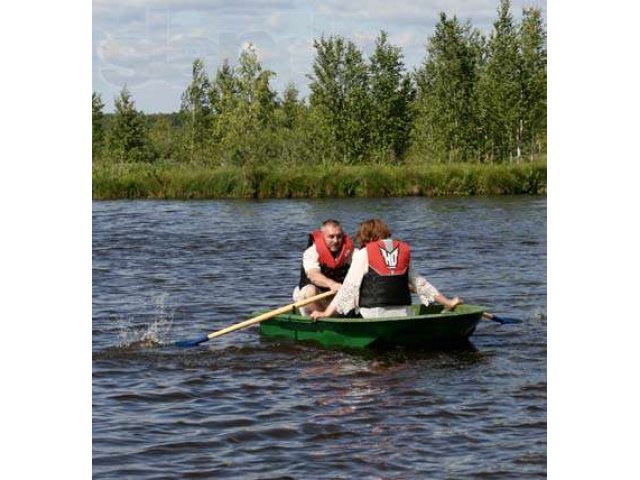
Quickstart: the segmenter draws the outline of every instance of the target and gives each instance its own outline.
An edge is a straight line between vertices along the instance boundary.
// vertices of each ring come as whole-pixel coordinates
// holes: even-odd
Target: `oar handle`
[[[303,306],[331,296],[335,295],[336,291],[330,290],[331,291],[324,292],[318,295],[281,307],[277,309],[257,316],[239,323],[211,333],[207,335],[207,339],[209,340],[222,335],[264,321],[293,310],[295,308]]]

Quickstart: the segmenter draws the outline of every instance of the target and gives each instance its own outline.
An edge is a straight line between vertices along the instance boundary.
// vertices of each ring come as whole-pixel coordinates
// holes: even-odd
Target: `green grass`
[[[287,168],[283,167],[230,167],[218,168],[191,166],[183,164],[114,164],[96,163],[93,167],[93,200],[120,199],[202,199],[225,198],[310,198],[333,197],[378,197],[420,195],[425,196],[514,194],[546,194],[546,158],[537,161],[510,165],[459,164],[408,166],[316,166]]]

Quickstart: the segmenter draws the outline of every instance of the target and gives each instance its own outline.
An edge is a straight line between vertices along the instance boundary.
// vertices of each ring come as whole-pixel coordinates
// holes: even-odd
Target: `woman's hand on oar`
[[[508,317],[497,316],[497,315],[486,312],[484,312],[482,316],[484,319],[496,322],[502,324],[513,324],[522,323],[523,321],[519,319]]]
[[[335,295],[336,291],[331,290],[312,297],[310,297],[257,316],[250,319],[220,330],[189,340],[175,341],[175,345],[182,348],[194,347],[198,345],[214,338],[241,328],[261,322],[291,311],[295,308],[309,304],[330,296]]]

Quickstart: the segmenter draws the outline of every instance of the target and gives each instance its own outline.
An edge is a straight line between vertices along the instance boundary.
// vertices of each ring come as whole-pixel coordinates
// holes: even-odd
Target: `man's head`
[[[323,222],[321,229],[323,239],[326,245],[330,251],[334,253],[339,252],[342,246],[344,239],[344,235],[340,224],[337,220],[330,219]]]

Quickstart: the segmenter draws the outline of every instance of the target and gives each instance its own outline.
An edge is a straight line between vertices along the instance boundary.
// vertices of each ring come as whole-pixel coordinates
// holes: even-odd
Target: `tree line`
[[[253,47],[245,48],[234,67],[227,60],[210,77],[201,58],[193,60],[191,82],[182,95],[179,113],[148,115],[138,111],[126,85],[114,100],[115,113],[106,115],[100,93],[92,92],[94,162],[117,163],[165,161],[215,167],[277,165],[286,166],[342,164],[346,165],[450,163],[518,163],[546,154],[546,29],[539,8],[525,8],[519,22],[514,21],[509,0],[501,0],[491,34],[486,36],[467,22],[441,12],[433,34],[427,39],[425,61],[411,73],[405,66],[401,48],[391,44],[385,30],[378,35],[373,52],[367,59],[355,43],[337,34],[314,40],[315,56],[309,76],[309,99],[301,99],[297,87],[291,82],[279,96],[270,82],[276,73],[262,66]]]

